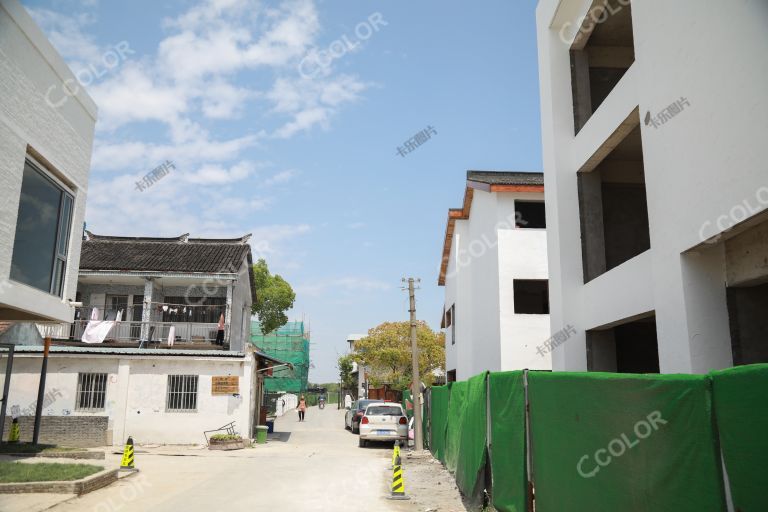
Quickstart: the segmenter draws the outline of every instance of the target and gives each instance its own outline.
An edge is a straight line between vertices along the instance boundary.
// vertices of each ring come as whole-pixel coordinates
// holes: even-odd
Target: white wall
[[[96,112],[96,106],[80,86],[78,93],[56,108],[62,96],[60,92],[65,80],[74,80],[72,73],[17,0],[0,0],[0,156],[0,289],[0,307],[6,305],[26,313],[60,321],[72,321],[74,311],[65,301],[75,298],[82,232]],[[24,163],[30,147],[50,163],[52,172],[73,190],[75,202],[71,225],[64,293],[61,299],[26,285],[9,280]],[[55,102],[46,102],[46,95],[51,88],[56,91]]]
[[[49,359],[46,391],[58,390],[61,396],[43,410],[43,414],[54,416],[82,415],[109,416],[109,425],[114,446],[122,445],[130,434],[136,443],[187,444],[198,444],[206,442],[202,431],[218,428],[232,421],[236,421],[236,429],[245,437],[249,437],[251,418],[250,414],[251,384],[254,363],[252,354],[242,358],[178,356],[155,357],[141,356],[75,355],[53,353]],[[15,404],[24,410],[36,403],[41,361],[40,355],[16,354],[9,395],[8,414]],[[168,374],[199,375],[197,401],[197,412],[169,412],[165,411]],[[87,372],[108,373],[105,410],[100,412],[82,412],[76,410],[76,397],[78,374]],[[211,376],[239,375],[240,396],[211,394]]]
[[[514,310],[513,279],[547,279],[546,229],[515,229],[515,199],[542,200],[543,194],[519,193],[493,193],[475,190],[468,220],[456,220],[445,282],[445,311],[455,303],[456,345],[451,344],[451,328],[446,328],[446,371],[456,370],[456,380],[464,380],[484,371],[499,371],[526,368],[551,369],[550,357],[540,357],[535,349],[549,337],[549,315],[515,315]]]
[[[500,299],[501,369],[508,370],[527,368],[545,370],[551,369],[551,354],[542,349],[545,354],[541,355],[537,350],[550,336],[550,315],[540,314],[515,314],[513,280],[518,279],[545,280],[549,278],[547,254],[546,229],[514,229],[507,218],[511,214],[514,219],[514,203],[516,199],[533,200],[544,200],[544,194],[530,194],[506,193],[497,194],[499,205],[498,211],[501,216],[498,220],[504,227],[498,231],[499,279],[501,286],[499,291]]]
[[[574,137],[569,48],[561,39],[561,30],[585,14],[590,2],[579,0],[542,0],[537,8],[544,170],[547,201],[549,258],[552,275],[551,292],[552,330],[571,322],[579,333],[556,351],[553,365],[558,370],[586,370],[585,330],[655,309],[661,372],[703,372],[732,365],[724,295],[714,279],[723,272],[711,255],[698,264],[686,253],[730,225],[717,219],[731,217],[735,207],[748,201],[763,211],[768,204],[758,204],[756,193],[768,184],[765,163],[768,158],[765,136],[768,131],[768,97],[764,94],[768,76],[768,34],[765,30],[768,6],[764,0],[742,0],[734,2],[645,0],[632,2],[635,62],[578,134]],[[576,172],[637,106],[642,120],[649,110],[653,116],[683,96],[691,105],[658,129],[641,123],[651,245],[651,250],[583,285]]]

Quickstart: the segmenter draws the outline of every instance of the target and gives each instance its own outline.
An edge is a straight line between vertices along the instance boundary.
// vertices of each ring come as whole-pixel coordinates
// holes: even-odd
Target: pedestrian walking
[[[299,420],[303,422],[305,418],[305,414],[307,407],[306,401],[304,396],[302,395],[300,398],[298,406]]]
[[[347,409],[351,409],[352,403],[352,398],[350,394],[346,394],[344,400],[345,408]]]

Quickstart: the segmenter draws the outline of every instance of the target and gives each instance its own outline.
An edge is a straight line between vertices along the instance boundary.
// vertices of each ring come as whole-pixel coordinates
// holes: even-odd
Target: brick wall
[[[100,447],[108,444],[107,432],[108,426],[108,416],[42,416],[39,442],[45,444],[57,444],[62,446],[81,447]],[[34,416],[23,416],[18,418],[20,426],[20,442],[32,442],[34,423]],[[6,441],[10,432],[11,418],[7,416],[3,436]]]

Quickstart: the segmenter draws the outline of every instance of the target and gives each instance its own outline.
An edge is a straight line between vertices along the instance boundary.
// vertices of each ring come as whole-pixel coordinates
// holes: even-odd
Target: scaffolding
[[[282,392],[301,394],[306,392],[308,383],[310,338],[309,331],[305,331],[303,321],[290,322],[270,334],[266,335],[262,332],[259,321],[253,321],[251,325],[251,343],[261,351],[278,359],[292,364],[293,369],[285,367],[274,370],[273,374],[265,379],[264,389],[267,394]]]

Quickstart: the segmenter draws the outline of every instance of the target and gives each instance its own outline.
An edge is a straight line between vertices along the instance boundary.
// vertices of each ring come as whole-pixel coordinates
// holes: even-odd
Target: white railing
[[[149,337],[146,341],[167,343],[171,326],[175,326],[175,343],[194,342],[202,343],[215,341],[218,329],[218,323],[172,322],[157,322],[121,321],[111,329],[106,339],[121,342],[141,342],[143,336]],[[75,320],[72,324],[55,322],[37,322],[36,324],[41,336],[62,339],[69,339],[80,340],[87,325],[88,320]],[[225,326],[225,340],[229,330],[229,326]],[[142,331],[143,324],[147,327]]]

